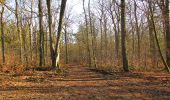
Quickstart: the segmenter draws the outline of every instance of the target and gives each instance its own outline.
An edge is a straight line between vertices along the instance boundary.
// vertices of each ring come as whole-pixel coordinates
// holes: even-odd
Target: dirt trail
[[[44,100],[106,100],[125,99],[129,100],[138,99],[143,99],[170,100],[170,75],[163,73],[158,73],[150,72],[146,73],[138,72],[123,73],[123,72],[112,73],[112,75],[108,74],[104,74],[100,72],[95,70],[91,70],[88,68],[74,65],[70,65],[66,71],[63,75],[56,75],[51,72],[46,71],[42,72],[37,72],[32,75],[26,75],[14,76],[9,74],[5,74],[1,73],[0,76],[0,100],[27,100],[33,99]]]

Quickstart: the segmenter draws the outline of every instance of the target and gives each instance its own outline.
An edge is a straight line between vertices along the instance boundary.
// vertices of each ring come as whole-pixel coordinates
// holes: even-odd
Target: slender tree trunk
[[[57,71],[60,71],[60,61],[59,63],[60,59],[60,45],[62,33],[62,29],[64,16],[66,5],[67,0],[62,0],[61,3],[60,15],[59,20],[58,32],[55,46],[55,52],[56,58],[55,56],[56,60],[56,65]]]
[[[65,35],[64,33],[65,37],[64,35],[65,39],[65,63],[68,64],[68,47],[67,34],[67,26],[65,24]]]
[[[150,48],[150,59],[151,57],[153,68],[156,64],[156,51],[155,38],[153,33],[153,29],[152,20],[151,22],[150,16],[148,16],[148,20],[149,32]]]
[[[48,12],[48,16],[49,30],[49,38],[50,44],[49,42],[50,46],[51,60],[52,65],[52,69],[55,69],[56,65],[56,55],[54,51],[53,43],[52,36],[53,32],[52,21],[51,6],[51,0],[46,0],[47,4]]]
[[[115,38],[115,52],[116,50],[115,55],[116,59],[118,60],[119,56],[119,33],[116,25],[112,11],[111,10],[112,22],[114,26]]]
[[[128,66],[128,62],[126,52],[126,48],[125,44],[126,46],[125,40],[126,42],[126,28],[125,24],[126,26],[125,21],[125,0],[121,0],[121,38],[122,50],[122,54],[123,68],[125,72],[128,72],[129,71]]]
[[[102,63],[103,59],[103,32],[102,21],[102,17],[100,20],[100,29],[101,33],[99,34],[101,34],[100,39],[101,37],[100,42],[100,59]]]
[[[157,35],[156,29],[155,26],[154,17],[152,9],[152,2],[151,2],[148,0],[150,13],[152,23],[153,27],[153,29],[155,37],[156,42],[160,56],[161,56],[161,59],[167,71],[170,72],[170,67],[169,69],[168,65],[165,60],[162,54],[162,53],[159,42]]]
[[[83,0],[83,8],[85,16],[86,30],[86,36],[87,40],[86,38],[87,45],[88,59],[89,67],[93,66],[92,65],[91,57],[91,53],[89,43],[89,35],[88,22],[85,8],[85,0]]]
[[[108,46],[107,33],[107,18],[105,13],[104,15],[104,22],[103,26],[104,30],[104,53],[105,51],[104,55],[106,61],[107,60],[108,54]]]
[[[137,44],[138,46],[137,51],[137,55],[139,62],[140,60],[140,31],[138,23],[138,19],[137,16],[138,18],[137,13],[137,7],[136,0],[134,0],[134,9],[135,23],[136,28],[137,40]]]
[[[167,63],[169,67],[170,70],[170,28],[169,19],[170,21],[169,16],[169,0],[166,0],[165,5],[166,3],[165,10],[165,24],[166,38],[166,57]]]
[[[5,51],[4,38],[4,28],[3,17],[4,11],[4,7],[2,5],[1,16],[1,42],[2,46],[1,44],[2,48],[2,63],[5,64]]]
[[[37,54],[38,56],[37,52],[37,48],[38,44],[37,41],[37,37],[36,26],[34,26],[33,29],[33,48],[35,48],[34,53],[35,54],[33,58],[35,58],[32,60],[36,62],[37,65]]]
[[[32,28],[33,25],[32,25],[33,11],[33,1],[31,0],[31,16],[29,17],[31,17],[29,21],[28,20],[29,24],[29,41],[30,49],[29,47],[30,51],[30,60],[31,62],[33,57],[32,48],[32,41],[33,29],[32,30],[33,26]]]
[[[95,25],[93,20],[92,29],[93,27],[92,31],[93,29],[92,38],[92,43],[93,53],[93,57],[94,67],[97,68],[97,57],[96,59],[97,53],[97,44],[96,40],[97,42],[96,35],[97,37],[95,30]]]
[[[97,68],[96,57],[94,51],[95,53],[94,48],[95,43],[93,42],[95,42],[94,38],[95,40],[94,36],[95,38],[94,34],[96,33],[93,33],[93,28],[92,30],[93,27],[92,22],[91,9],[91,5],[90,7],[91,1],[92,0],[89,0],[88,3],[88,12],[89,16],[90,28],[90,33],[92,36],[92,64],[93,64],[95,68]]]
[[[20,23],[19,12],[18,0],[15,0],[16,5],[16,9],[15,14],[17,22],[17,32],[19,36],[20,46],[20,61],[22,65],[23,63],[23,57],[24,59],[23,54],[23,44],[22,35]]]
[[[134,60],[135,48],[135,37],[134,26],[132,20],[132,14],[130,12],[130,22],[132,29],[132,55],[131,53],[132,59],[132,64],[134,64]]]
[[[27,67],[28,63],[28,59],[27,55],[28,55],[26,51],[26,37],[27,39],[26,34],[27,33],[25,28],[24,27],[26,26],[21,24],[22,27],[23,25],[22,29],[22,33],[24,34],[22,34],[23,48],[23,56],[24,60],[23,61],[24,65],[26,65]]]
[[[45,41],[45,64],[49,63],[48,62],[48,26],[46,26]]]
[[[23,44],[23,59],[24,57],[23,61],[24,65],[28,66],[28,53],[26,52],[27,50],[26,51],[27,45],[26,46],[27,42],[27,29],[25,28],[26,24],[26,19],[23,19],[22,18],[24,18],[24,13],[25,12],[21,11],[22,12],[21,17],[22,21],[21,19],[20,21],[22,30],[21,28],[22,37],[21,38],[23,42],[22,46]],[[21,9],[25,9],[25,1],[19,1],[22,2],[22,6]]]
[[[42,5],[42,0],[39,0],[39,6],[38,4],[39,10],[39,32],[40,36],[39,41],[39,51],[40,55],[39,53],[39,58],[40,62],[39,60],[39,66],[43,66],[45,64],[44,59],[44,35],[43,22],[43,18]]]

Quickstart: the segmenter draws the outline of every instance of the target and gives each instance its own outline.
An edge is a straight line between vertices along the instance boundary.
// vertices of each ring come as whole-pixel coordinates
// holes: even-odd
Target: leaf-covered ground
[[[150,72],[132,72],[126,73],[120,72],[109,74],[96,70],[91,70],[88,68],[74,65],[70,65],[61,75],[54,74],[53,72],[47,71],[38,71],[33,74],[16,75],[10,74],[0,73],[0,99],[11,100],[29,100],[33,99],[44,100],[104,100],[125,99],[129,100],[138,99],[145,99],[166,100],[170,99],[170,75],[166,73]]]

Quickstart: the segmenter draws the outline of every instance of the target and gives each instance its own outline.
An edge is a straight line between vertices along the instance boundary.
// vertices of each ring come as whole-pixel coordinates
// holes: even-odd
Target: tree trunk
[[[32,22],[33,14],[33,1],[31,0],[31,16],[29,17],[31,17],[29,21],[28,20],[29,24],[29,38],[30,52],[30,61],[32,62],[33,55],[32,50],[32,39],[33,31],[33,27],[31,26],[33,26]]]
[[[121,0],[121,38],[122,50],[122,54],[123,68],[125,72],[128,72],[129,71],[128,66],[128,62],[126,52],[126,45],[125,47],[126,43],[125,44],[126,39],[125,36],[126,38],[126,28],[125,24],[126,26],[125,21],[125,0]]]
[[[95,53],[94,48],[95,42],[94,44],[95,40],[94,36],[95,37],[94,35],[95,33],[94,34],[92,27],[93,29],[92,20],[91,13],[91,9],[90,4],[91,4],[90,0],[89,0],[88,5],[88,12],[89,16],[90,28],[90,33],[92,36],[92,66],[93,64],[94,68],[97,68],[96,57],[94,51]]]
[[[39,35],[40,33],[39,42],[39,58],[40,62],[39,60],[39,66],[43,66],[45,64],[44,59],[45,61],[44,56],[44,35],[43,22],[43,18],[42,5],[42,0],[39,0],[39,6],[38,4],[39,8]]]
[[[165,5],[166,3],[165,10],[165,22],[164,20],[165,24],[166,38],[166,57],[168,58],[166,58],[168,66],[169,66],[169,70],[170,68],[170,30],[169,17],[169,0],[166,0],[166,1]]]
[[[58,30],[56,43],[55,46],[55,54],[56,62],[56,66],[55,66],[57,71],[60,71],[60,61],[59,63],[60,57],[60,45],[62,33],[62,29],[64,16],[66,5],[67,0],[62,0],[61,3],[60,13],[59,22]]]
[[[51,60],[52,65],[52,69],[55,69],[56,65],[56,59],[55,55],[56,57],[54,50],[52,37],[53,31],[52,24],[52,20],[51,7],[51,0],[46,0],[47,4],[48,12],[48,16],[49,30],[49,38],[50,44],[49,42],[50,46]]]
[[[19,12],[18,0],[15,0],[16,5],[16,9],[15,14],[17,22],[17,32],[19,36],[20,46],[20,61],[22,65],[23,63],[23,43],[22,36],[20,23]]]
[[[65,63],[68,64],[68,47],[67,34],[67,26],[65,24],[65,35],[64,33],[65,37],[64,35],[65,39]]]
[[[137,40],[137,44],[138,46],[137,51],[137,55],[139,62],[140,60],[140,31],[138,23],[138,19],[137,16],[138,18],[137,13],[137,7],[136,0],[134,0],[134,9],[135,23],[136,28]]]
[[[155,26],[154,17],[152,9],[152,2],[151,2],[148,0],[150,13],[152,23],[153,27],[153,29],[155,37],[156,42],[160,56],[161,56],[161,59],[167,71],[170,72],[170,67],[169,69],[168,65],[165,60],[162,54],[162,53],[159,42],[157,35],[156,29]]]
[[[5,64],[5,52],[4,39],[4,26],[3,19],[4,7],[2,5],[1,16],[1,40],[2,46],[1,44],[2,48],[2,63]]]
[[[89,67],[93,66],[92,65],[91,57],[91,53],[89,43],[89,35],[88,22],[85,8],[85,0],[83,0],[83,8],[85,16],[86,30],[86,39],[87,45],[88,59]]]
[[[151,57],[153,68],[156,64],[156,51],[155,38],[153,33],[153,29],[152,20],[151,22],[150,16],[148,16],[148,20],[149,32],[150,48],[150,59]]]

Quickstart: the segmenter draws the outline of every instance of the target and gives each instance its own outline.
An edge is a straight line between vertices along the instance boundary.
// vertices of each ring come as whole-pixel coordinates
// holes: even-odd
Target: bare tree
[[[85,0],[83,0],[83,8],[85,17],[86,31],[86,37],[87,47],[88,57],[88,61],[90,68],[92,66],[91,55],[91,53],[89,43],[89,34],[88,21],[85,7]]]
[[[23,41],[21,29],[21,25],[20,20],[19,11],[18,0],[15,0],[16,6],[15,10],[15,14],[17,22],[17,32],[19,36],[20,46],[20,56],[21,64],[23,64],[24,60],[23,62],[24,58],[23,51]]]
[[[2,61],[4,65],[5,63],[5,52],[4,39],[4,27],[3,18],[4,10],[4,6],[2,4],[1,17],[1,36],[2,50]]]
[[[60,45],[62,33],[62,29],[64,16],[66,5],[67,0],[62,0],[61,3],[60,13],[59,22],[58,30],[56,43],[55,46],[55,53],[56,57],[55,55],[56,61],[56,66],[57,70],[60,70],[60,62],[59,64],[60,58]]]
[[[56,57],[53,45],[53,41],[52,37],[53,31],[52,20],[51,7],[51,0],[46,0],[47,4],[48,12],[48,20],[49,26],[48,24],[49,28],[49,34],[50,48],[51,58],[52,68],[54,69],[56,66]]]
[[[128,66],[128,62],[126,54],[126,48],[125,44],[126,46],[125,40],[126,42],[126,30],[125,17],[126,19],[125,14],[125,0],[121,0],[121,38],[122,50],[122,54],[123,68],[125,72],[128,72],[129,71]]]
[[[136,29],[137,39],[137,46],[138,44],[137,53],[138,59],[140,62],[140,51],[141,53],[140,48],[141,47],[140,44],[141,43],[140,40],[141,42],[140,35],[140,30],[138,22],[137,9],[137,4],[136,0],[134,0],[134,12],[135,20],[135,24],[136,28],[134,29]]]
[[[92,36],[92,63],[93,61],[92,65],[93,64],[95,68],[97,68],[96,57],[96,56],[94,49],[96,48],[94,48],[96,40],[95,42],[95,32],[94,34],[92,27],[93,29],[93,24],[92,26],[93,23],[92,22],[91,9],[91,5],[90,7],[91,3],[91,0],[89,0],[88,3],[88,10],[89,20],[90,26],[89,30],[90,28],[90,33]]]
[[[169,23],[170,21],[169,21],[169,0],[165,0],[165,15],[164,16],[166,17],[164,19],[166,20],[164,21],[165,22],[165,31],[166,31],[166,57],[167,57],[166,59],[167,59],[167,64],[168,64],[168,66],[170,67],[170,24]],[[170,68],[169,69],[170,69]]]
[[[60,58],[60,45],[62,33],[62,29],[64,16],[66,5],[67,0],[62,0],[61,3],[60,13],[59,20],[58,31],[56,40],[55,47],[51,46],[53,45],[52,36],[53,31],[52,26],[52,22],[51,7],[51,0],[47,0],[48,14],[49,31],[50,43],[51,58],[52,64],[52,68],[58,70],[56,71],[60,71],[60,62],[59,64]]]
[[[39,35],[40,33],[39,37],[40,35],[39,42],[39,58],[40,62],[39,60],[39,66],[43,66],[45,64],[44,53],[44,33],[43,22],[43,18],[42,5],[42,0],[39,0],[38,9],[39,7]]]
[[[153,6],[152,2],[148,0],[149,5],[150,15],[152,23],[154,33],[156,42],[160,56],[161,56],[161,59],[167,71],[170,72],[170,67],[169,69],[168,65],[165,60],[163,56],[159,42],[156,29],[155,25],[153,12],[152,8]]]

